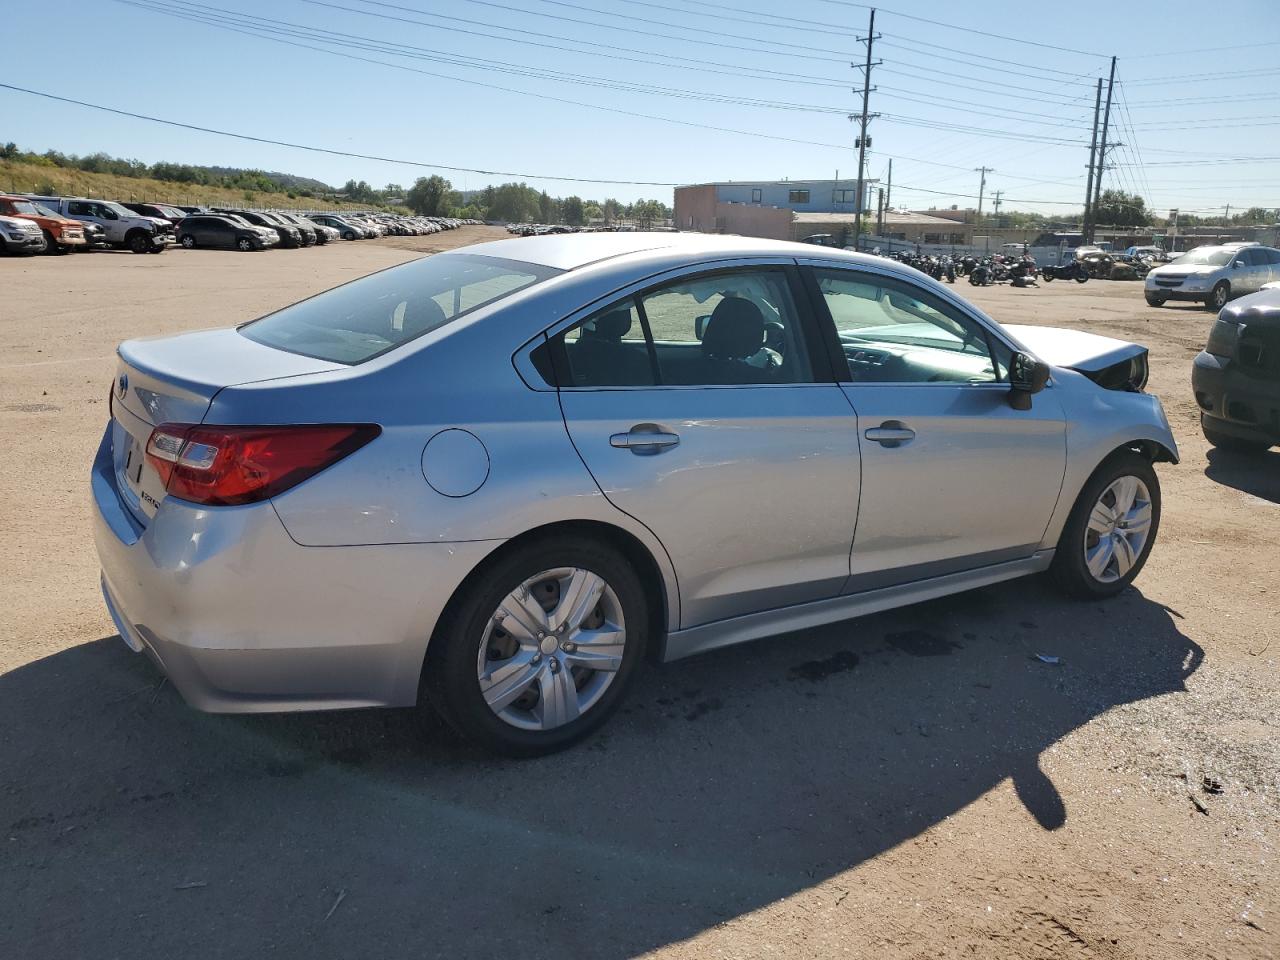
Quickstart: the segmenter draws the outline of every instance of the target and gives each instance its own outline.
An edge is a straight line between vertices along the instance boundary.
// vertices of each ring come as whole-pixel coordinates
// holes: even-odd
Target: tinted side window
[[[651,386],[656,383],[649,342],[635,302],[629,299],[605,308],[555,338],[562,386],[581,387]]]
[[[90,208],[91,205],[83,202],[70,201],[68,204],[68,212],[72,215],[79,215],[90,216],[94,214]]]
[[[989,338],[981,326],[949,304],[908,283],[876,275],[840,270],[816,270],[814,275],[833,321],[854,382],[910,383],[957,383],[990,382],[1006,379],[1012,351]]]
[[[800,317],[793,301],[786,272],[775,268],[758,268],[706,275],[665,285],[638,297],[640,310],[653,339],[660,383],[670,385],[740,385],[813,382],[814,374]]]

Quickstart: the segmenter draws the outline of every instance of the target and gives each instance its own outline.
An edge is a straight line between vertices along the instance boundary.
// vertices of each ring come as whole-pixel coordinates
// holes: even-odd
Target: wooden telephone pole
[[[862,94],[862,107],[859,123],[860,133],[856,140],[858,151],[858,161],[855,228],[854,249],[858,249],[865,203],[864,192],[864,167],[866,150],[870,142],[867,134],[868,122],[876,116],[869,113],[869,95],[872,89],[870,81],[872,68],[880,64],[872,62],[873,43],[878,38],[875,32],[875,9],[871,8],[870,15],[868,37],[857,40],[866,44],[866,53]]]

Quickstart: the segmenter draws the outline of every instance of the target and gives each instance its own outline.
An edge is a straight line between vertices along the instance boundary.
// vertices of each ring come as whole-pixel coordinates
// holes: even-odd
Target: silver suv
[[[1157,267],[1148,273],[1145,280],[1145,298],[1149,305],[1159,307],[1170,299],[1199,301],[1218,312],[1231,298],[1254,292],[1270,281],[1280,281],[1280,250],[1253,243],[1231,243],[1218,246],[1202,246],[1183,254],[1171,263]]]

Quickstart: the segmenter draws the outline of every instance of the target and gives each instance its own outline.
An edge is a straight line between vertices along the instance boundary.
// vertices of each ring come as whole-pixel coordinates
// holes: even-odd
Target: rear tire
[[[1161,493],[1158,478],[1152,464],[1145,456],[1125,450],[1107,459],[1088,480],[1081,491],[1060,536],[1050,572],[1058,587],[1069,596],[1087,599],[1115,596],[1131,584],[1143,567],[1156,540],[1161,512]],[[1118,501],[1113,491],[1127,479],[1136,482],[1138,493],[1128,508]],[[1146,519],[1145,533],[1139,545],[1136,538],[1144,515]]]
[[[514,757],[532,757],[562,750],[582,740],[601,726],[618,707],[632,683],[648,637],[648,613],[642,582],[629,563],[611,547],[579,535],[561,534],[520,545],[486,563],[460,590],[441,617],[429,645],[420,685],[420,710],[430,704],[454,730],[488,751]],[[569,606],[568,586],[555,578],[541,575],[555,571],[596,576],[605,584],[599,600],[591,606],[590,617],[600,617],[598,624],[581,629],[607,631],[611,622],[621,627],[622,653],[615,660],[616,670],[590,670],[580,666],[590,642],[575,646],[569,638],[589,636],[567,628],[557,635],[535,614],[536,624],[526,632],[519,626],[528,613],[506,614],[523,585],[525,601],[553,616]],[[501,678],[506,660],[512,661],[508,678],[519,681],[520,695],[493,709],[482,690],[481,673]],[[558,692],[576,705],[566,715],[544,694]],[[487,694],[491,700],[507,678],[491,681]]]
[[[194,249],[196,246],[196,242],[194,236],[187,234],[185,234],[180,237],[180,244],[185,249]]]

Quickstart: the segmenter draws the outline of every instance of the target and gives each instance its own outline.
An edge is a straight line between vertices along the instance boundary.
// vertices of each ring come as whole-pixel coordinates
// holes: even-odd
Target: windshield
[[[356,280],[238,328],[245,337],[271,347],[324,360],[348,364],[361,363],[431,331],[464,314],[502,299],[561,271],[527,263],[470,255],[430,256]]]
[[[51,210],[42,204],[36,203],[31,204],[39,215],[53,217],[60,217],[61,215]]]
[[[40,215],[35,204],[27,201],[15,200],[8,202],[15,214]]]
[[[1230,262],[1234,254],[1233,251],[1216,248],[1201,248],[1187,252],[1179,257],[1173,262],[1178,265],[1206,265],[1223,266]]]
[[[142,216],[128,209],[117,203],[109,202],[99,202],[103,208],[111,210],[117,214],[120,218],[134,218]]]

